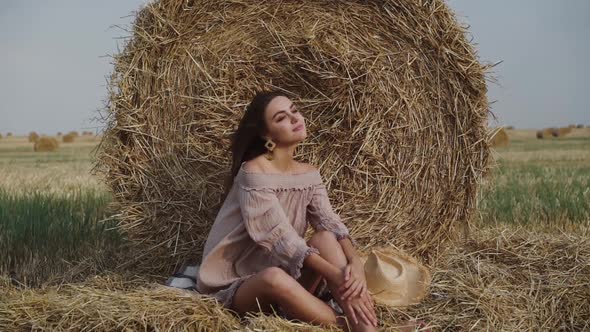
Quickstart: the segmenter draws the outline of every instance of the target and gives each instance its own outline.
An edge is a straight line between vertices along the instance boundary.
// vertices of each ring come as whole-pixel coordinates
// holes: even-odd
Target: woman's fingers
[[[377,319],[375,314],[373,310],[371,310],[369,306],[363,301],[361,301],[361,306],[365,314],[370,320],[369,324],[376,326],[377,326]]]
[[[345,273],[344,271],[345,277],[346,282],[348,280],[349,280],[351,273],[351,265],[347,265],[345,268]]]
[[[357,298],[359,303],[361,303],[360,309],[361,307],[362,309],[365,314],[371,321],[370,325],[375,325],[376,327],[377,322],[377,318],[376,313],[373,306],[372,305],[371,297],[365,293],[361,293]]]
[[[345,306],[347,307],[350,317],[356,326],[357,323],[358,325],[358,320],[355,313],[355,309],[353,307],[351,302],[349,301],[347,301]]]
[[[360,295],[360,296],[369,306],[372,310],[374,308],[370,296],[366,290],[367,289],[363,287],[363,289]]]
[[[356,280],[353,280],[351,285],[345,289],[341,290],[342,294],[342,299],[345,300],[347,299],[347,296],[353,288],[353,287],[355,284]]]
[[[338,290],[339,292],[343,292],[349,288],[356,280],[356,278],[355,277],[351,275],[351,277],[342,284],[339,286]]]
[[[374,324],[373,320],[369,318],[371,316],[370,315],[368,311],[365,307],[363,303],[360,300],[355,306],[357,313],[361,318],[365,324],[370,325],[374,325]]]
[[[355,280],[354,284],[349,287],[343,294],[343,297],[345,300],[352,296],[354,293],[355,295],[357,290],[361,285],[361,284],[359,280]]]
[[[359,283],[357,289],[349,296],[354,297],[361,296],[363,288],[363,284],[359,279]]]
[[[369,293],[367,288],[365,287],[367,286],[363,286],[362,296],[363,294],[363,296],[367,301],[374,310],[374,300],[370,293]]]

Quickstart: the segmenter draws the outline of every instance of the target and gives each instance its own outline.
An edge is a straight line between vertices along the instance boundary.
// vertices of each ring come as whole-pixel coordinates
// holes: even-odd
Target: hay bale
[[[68,134],[73,136],[76,137],[80,136],[78,132],[76,131],[72,131],[68,132]]]
[[[33,131],[29,133],[28,137],[28,141],[32,143],[36,142],[39,138],[40,136],[34,131]]]
[[[54,138],[52,137],[42,136],[35,141],[33,149],[36,152],[49,152],[54,151],[58,149],[59,145],[58,141]]]
[[[62,137],[62,141],[65,143],[71,143],[75,141],[75,137],[72,133],[68,133]]]
[[[582,124],[577,124],[576,128],[580,129],[585,127],[584,126],[583,124]]]
[[[553,137],[562,137],[568,134],[572,131],[572,127],[570,125],[570,127],[552,128],[551,133]]]
[[[544,137],[544,131],[542,130],[538,130],[536,133],[536,138],[539,139],[543,139]]]
[[[557,129],[555,128],[545,128],[543,129],[542,130],[542,134],[543,138],[548,138],[553,136],[553,132]]]
[[[503,127],[500,127],[493,131],[491,135],[490,134],[489,142],[490,146],[495,147],[503,147],[508,146],[510,141],[508,135]]]
[[[13,135],[13,133],[12,132],[8,132],[6,136],[8,137],[12,137]]]
[[[100,145],[96,170],[102,172],[116,199],[113,207],[121,211],[120,224],[141,251],[136,260],[163,273],[172,272],[176,263],[201,255],[202,247],[221,203],[224,181],[242,160],[230,160],[230,137],[255,91],[272,89],[278,84],[305,112],[310,136],[296,159],[318,166],[328,188],[334,210],[340,215],[361,247],[391,242],[410,253],[427,257],[437,253],[441,244],[457,237],[457,226],[466,224],[475,210],[478,181],[487,168],[490,151],[485,138],[489,112],[485,74],[492,65],[482,65],[465,36],[467,27],[458,24],[449,6],[443,0],[436,0],[426,6],[412,0],[393,2],[283,2],[278,11],[275,3],[220,1],[202,1],[190,7],[182,0],[150,2],[138,12],[132,37],[115,59],[110,83],[105,132]]]
[[[57,132],[57,136],[62,136],[63,135],[62,132]]]
[[[505,127],[507,130],[514,130],[515,127],[513,126],[509,126]]]

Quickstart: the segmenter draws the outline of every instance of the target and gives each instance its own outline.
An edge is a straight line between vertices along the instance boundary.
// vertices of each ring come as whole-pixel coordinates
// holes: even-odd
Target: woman
[[[315,295],[320,282],[325,281],[332,295],[345,313],[350,327],[355,331],[374,331],[378,323],[375,313],[373,300],[368,292],[362,264],[354,248],[347,228],[331,207],[325,187],[318,169],[308,164],[296,161],[293,157],[296,146],[307,137],[304,116],[286,95],[277,91],[257,93],[249,105],[232,139],[233,162],[231,175],[226,184],[224,202],[215,220],[205,245],[197,283],[198,291],[215,297],[225,306],[242,315],[250,311],[272,312],[272,306],[278,306],[287,317],[320,325],[337,324],[348,330],[347,320]],[[316,232],[307,243],[303,238],[309,222]]]

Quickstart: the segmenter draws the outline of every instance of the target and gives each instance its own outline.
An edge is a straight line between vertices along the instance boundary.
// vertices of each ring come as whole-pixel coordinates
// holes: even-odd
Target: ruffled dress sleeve
[[[312,198],[307,206],[306,215],[307,220],[316,231],[322,230],[329,231],[335,234],[337,241],[348,237],[354,245],[355,241],[351,237],[347,228],[342,221],[340,216],[333,211],[327,192],[325,185],[323,183],[316,186],[315,187]]]
[[[290,222],[276,195],[272,190],[260,188],[251,188],[240,186],[238,196],[240,208],[247,233],[257,244],[268,250],[272,262],[276,263],[291,275],[294,279],[298,279],[301,275],[301,270],[305,257],[312,253],[320,254],[316,248],[308,246],[306,241],[299,235]]]

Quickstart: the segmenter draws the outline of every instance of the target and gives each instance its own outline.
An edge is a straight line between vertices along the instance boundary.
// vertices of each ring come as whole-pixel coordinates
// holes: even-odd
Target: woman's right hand
[[[336,285],[336,294],[332,294],[338,298],[339,302],[343,304],[343,308],[347,316],[351,318],[358,325],[358,315],[362,319],[365,324],[370,325],[377,326],[377,320],[374,308],[373,302],[368,292],[363,292],[359,295],[343,299],[342,295],[345,293],[348,288],[342,286],[348,283],[349,287],[358,283],[357,282],[356,277],[345,269],[342,270],[334,271],[331,276],[329,281]]]
[[[370,303],[371,300],[366,298],[363,294],[359,296],[353,297],[343,301],[343,310],[345,311],[345,315],[354,321],[355,325],[359,323],[358,316],[362,319],[363,323],[367,325],[371,325],[377,327],[378,323],[374,308]]]

